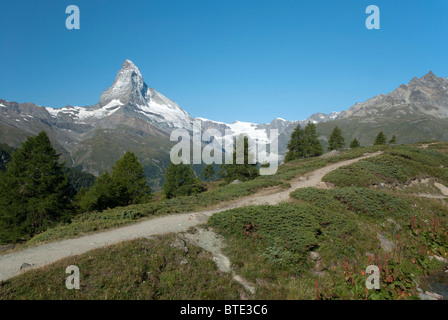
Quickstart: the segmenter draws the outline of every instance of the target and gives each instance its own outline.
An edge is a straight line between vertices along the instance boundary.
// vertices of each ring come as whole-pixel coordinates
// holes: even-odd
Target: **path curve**
[[[45,244],[0,256],[0,281],[4,281],[21,273],[20,268],[24,262],[32,265],[24,271],[34,268],[38,268],[68,257],[81,254],[91,250],[114,244],[118,242],[168,233],[176,233],[183,232],[192,227],[206,222],[210,216],[216,213],[231,209],[250,205],[275,204],[289,200],[289,194],[297,188],[314,187],[326,188],[326,184],[320,181],[326,174],[338,168],[351,164],[360,160],[379,155],[381,152],[366,154],[361,157],[332,164],[291,180],[289,189],[267,194],[262,191],[256,194],[225,203],[224,205],[212,210],[172,215],[149,219],[141,222],[115,229],[73,239],[69,239]]]

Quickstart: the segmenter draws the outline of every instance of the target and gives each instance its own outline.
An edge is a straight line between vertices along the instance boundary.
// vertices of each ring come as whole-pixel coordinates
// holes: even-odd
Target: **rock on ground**
[[[381,246],[382,249],[386,252],[391,252],[396,248],[396,244],[393,242],[389,240],[384,236],[381,234],[377,232],[377,236],[380,242]]]

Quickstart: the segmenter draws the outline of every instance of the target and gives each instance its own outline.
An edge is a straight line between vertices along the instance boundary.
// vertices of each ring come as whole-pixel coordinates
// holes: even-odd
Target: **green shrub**
[[[167,199],[173,198],[181,196],[188,196],[203,192],[206,190],[205,184],[198,178],[196,177],[191,165],[187,164],[181,163],[177,165],[170,163],[165,172],[165,180],[163,186],[163,193]]]
[[[147,202],[150,198],[150,189],[147,184],[143,168],[134,153],[130,152],[126,152],[122,158],[116,162],[115,166],[113,166],[111,175],[106,171],[97,178],[94,185],[88,190],[84,189],[80,190],[76,198],[76,204],[80,212],[86,212],[96,210],[101,211],[109,208]]]
[[[405,183],[412,179],[430,176],[441,179],[443,181],[448,182],[448,169],[440,166],[448,164],[448,156],[437,151],[414,148],[406,146],[401,146],[387,150],[383,155],[362,160],[350,165],[342,167],[329,173],[323,177],[323,181],[330,182],[340,187],[354,186],[363,187],[367,187],[373,184],[386,183]]]
[[[330,211],[307,204],[282,204],[275,206],[254,206],[235,209],[213,215],[208,222],[216,231],[228,238],[233,238],[241,248],[254,247],[258,251],[253,254],[262,255],[268,263],[300,273],[307,265],[307,254],[312,250],[327,250],[333,255],[342,256],[347,253],[348,244],[354,244],[352,237],[358,234],[357,225],[350,220],[348,216],[334,211]],[[356,241],[360,241],[359,237]]]
[[[93,250],[83,254],[63,259],[43,268],[28,271],[7,281],[0,283],[0,299],[5,300],[83,300],[91,299],[102,300],[173,300],[184,300],[188,299],[201,300],[219,299],[232,300],[237,299],[239,286],[232,278],[231,273],[223,273],[218,270],[209,253],[192,244],[188,244],[188,256],[184,251],[170,246],[177,237],[173,233],[148,239],[140,239],[123,242],[102,248]],[[67,290],[64,284],[66,277],[65,270],[68,265],[76,265],[80,268],[82,277],[80,290]],[[183,264],[178,262],[184,259],[189,263]]]
[[[388,194],[382,191],[365,188],[360,188],[348,187],[346,188],[339,188],[328,190],[324,190],[313,188],[307,188],[299,189],[291,193],[291,196],[296,199],[306,201],[320,207],[325,208],[331,207],[334,211],[335,208],[342,208],[367,216],[378,218],[390,216],[410,216],[412,209],[408,202]]]

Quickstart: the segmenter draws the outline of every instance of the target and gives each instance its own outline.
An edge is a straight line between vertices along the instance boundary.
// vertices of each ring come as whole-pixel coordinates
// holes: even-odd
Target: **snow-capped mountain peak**
[[[163,129],[186,128],[190,126],[192,119],[188,113],[183,110],[174,102],[147,85],[144,81],[140,71],[131,60],[126,60],[123,64],[122,68],[118,73],[114,82],[111,87],[104,91],[101,96],[99,105],[104,108],[104,105],[109,104],[113,101],[118,101],[122,103],[128,112],[135,113],[139,116],[156,124]]]
[[[115,114],[120,114],[126,117],[137,117],[155,125],[163,130],[170,130],[176,128],[190,128],[192,120],[191,116],[174,102],[158,92],[154,89],[147,86],[139,69],[131,60],[125,60],[114,81],[110,87],[103,92],[98,103],[94,106],[82,107],[46,108],[50,115],[55,118],[59,116],[69,116],[75,121],[88,122],[97,121]],[[118,110],[123,112],[117,113]]]
[[[132,61],[127,59],[123,64],[111,86],[102,93],[99,102],[93,106],[83,107],[46,108],[51,118],[58,118],[91,125],[95,127],[102,127],[111,128],[125,123],[130,119],[140,119],[155,126],[159,129],[168,133],[177,128],[192,130],[193,118],[173,101],[148,86],[145,82],[139,69]],[[280,118],[276,118],[269,124],[258,124],[240,121],[235,121],[231,124],[199,118],[195,119],[202,121],[202,129],[214,128],[223,131],[227,129],[232,132],[231,136],[236,136],[242,134],[247,134],[255,140],[268,141],[268,135],[269,129],[276,129],[280,132],[287,131],[299,124],[304,125],[310,121],[317,123],[335,119],[339,113],[335,113],[329,115],[318,113],[305,120],[299,121],[290,121]]]
[[[126,60],[123,64],[122,68],[118,72],[114,82],[108,89],[103,92],[100,98],[99,106],[104,106],[111,102],[113,99],[120,100],[124,104],[130,103],[139,104],[143,104],[147,101],[145,96],[148,88],[144,81],[139,69],[130,60]]]

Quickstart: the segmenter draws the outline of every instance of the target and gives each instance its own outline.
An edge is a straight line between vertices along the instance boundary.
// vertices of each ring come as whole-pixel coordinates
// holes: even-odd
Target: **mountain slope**
[[[0,99],[0,141],[17,148],[29,135],[34,135],[43,130],[47,131],[52,142],[66,163],[96,175],[100,174],[103,170],[108,169],[128,150],[135,152],[142,163],[147,177],[154,189],[160,188],[164,170],[169,162],[169,151],[174,144],[169,138],[172,130],[180,128],[192,131],[193,120],[200,121],[203,130],[214,128],[224,133],[226,129],[232,133],[226,137],[234,137],[242,133],[248,133],[252,137],[265,142],[269,139],[267,133],[270,128],[278,129],[281,134],[280,155],[286,151],[285,146],[289,136],[296,125],[305,121],[288,121],[279,118],[274,120],[269,124],[258,124],[236,121],[232,124],[227,124],[202,118],[193,118],[177,104],[146,84],[140,71],[130,60],[125,60],[112,85],[102,93],[98,103],[87,107],[68,106],[61,108],[42,107],[31,103],[18,103]],[[325,121],[335,117],[335,115],[318,114],[309,121]]]
[[[279,189],[276,193],[267,194],[262,192],[258,195],[243,198],[223,204],[222,202],[218,209],[211,209],[197,213],[184,213],[155,218],[120,228],[66,240],[62,242],[55,242],[45,244],[25,250],[5,255],[0,255],[0,282],[8,279],[18,274],[20,270],[15,267],[21,264],[17,261],[27,261],[32,264],[34,268],[49,264],[63,258],[83,253],[93,249],[102,247],[127,240],[169,233],[186,231],[190,228],[199,224],[203,224],[213,214],[231,209],[250,205],[273,204],[277,204],[288,199],[291,192],[299,188],[322,186],[321,180],[326,174],[343,166],[348,165],[367,158],[378,156],[379,153],[373,153],[357,158],[334,163],[309,173],[309,179],[305,180],[299,177],[290,181],[291,185],[289,189]]]
[[[244,133],[262,142],[268,141],[269,129],[278,129],[279,155],[284,156],[291,133],[297,125],[305,126],[309,121],[317,124],[324,147],[333,128],[337,125],[341,128],[348,144],[355,137],[364,145],[372,144],[375,137],[381,129],[389,136],[396,134],[399,143],[404,143],[435,139],[448,141],[448,78],[438,78],[431,72],[419,79],[415,78],[407,85],[403,85],[387,95],[382,94],[362,103],[358,103],[345,111],[328,114],[316,113],[304,120],[290,121],[278,117],[268,124],[259,124],[237,121],[231,124],[191,116],[177,104],[146,84],[140,71],[130,60],[125,60],[112,85],[102,93],[97,104],[84,107],[68,106],[61,108],[42,107],[31,103],[18,103],[0,99],[0,142],[16,147],[30,135],[34,135],[43,130],[47,132],[54,146],[67,164],[97,175],[109,168],[128,150],[135,152],[143,164],[146,175],[154,190],[160,188],[164,171],[169,162],[169,152],[174,143],[169,140],[172,130],[180,128],[191,131],[193,122],[200,121],[202,129],[218,129],[228,139]]]
[[[155,190],[161,186],[161,179],[165,168],[169,162],[169,151],[173,144],[169,139],[169,132],[176,128],[188,127],[193,119],[175,103],[145,84],[138,68],[131,61],[126,60],[111,87],[104,91],[96,105],[84,107],[45,108],[31,103],[25,103],[21,104],[0,99],[0,141],[16,148],[27,136],[36,134],[42,130],[47,131],[54,146],[62,155],[62,159],[67,163],[96,175],[100,174],[103,170],[108,169],[128,150],[135,152],[144,166],[146,176]]]
[[[398,143],[411,143],[426,140],[448,140],[448,79],[437,77],[432,71],[421,78],[414,78],[407,84],[402,85],[387,95],[381,94],[365,102],[356,104],[347,110],[340,113],[334,121],[318,124],[318,129],[323,140],[328,140],[332,130],[336,125],[341,128],[345,136],[348,145],[353,138],[357,138],[363,145],[372,144],[379,131],[383,131],[389,138],[396,134]]]

